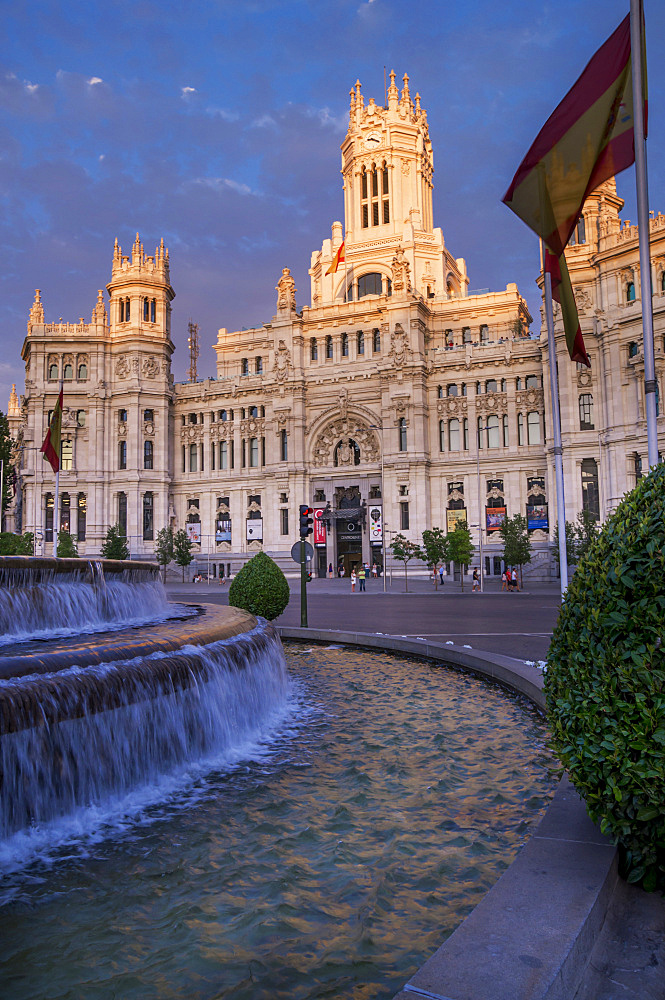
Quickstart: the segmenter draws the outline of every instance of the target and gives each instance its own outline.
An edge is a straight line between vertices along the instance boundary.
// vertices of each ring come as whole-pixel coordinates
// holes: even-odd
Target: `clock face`
[[[365,138],[365,146],[369,149],[373,149],[379,146],[381,142],[380,136],[376,134],[371,134]]]

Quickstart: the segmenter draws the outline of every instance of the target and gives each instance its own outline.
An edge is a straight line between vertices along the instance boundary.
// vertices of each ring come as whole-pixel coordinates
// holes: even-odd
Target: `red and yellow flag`
[[[338,250],[333,261],[325,273],[327,275],[336,273],[340,264],[345,262],[345,241],[343,241]]]
[[[587,196],[604,181],[631,165],[635,160],[631,66],[630,16],[628,15],[590,61],[578,80],[546,122],[519,167],[503,200],[529,227],[541,237],[552,252],[560,256],[570,239]]]
[[[571,360],[592,367],[586,352],[578,317],[573,291],[564,254],[559,257],[546,248],[544,270],[551,275],[553,299],[558,302],[561,308],[567,347]]]
[[[52,414],[51,420],[42,446],[40,450],[43,454],[43,457],[49,462],[54,472],[57,473],[60,467],[61,433],[63,401],[63,388],[61,385],[59,396]]]

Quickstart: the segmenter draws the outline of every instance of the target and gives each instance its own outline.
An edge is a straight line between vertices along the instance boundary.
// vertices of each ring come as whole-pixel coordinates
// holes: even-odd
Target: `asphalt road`
[[[394,578],[392,589],[384,595],[381,580],[370,580],[364,593],[351,593],[349,580],[317,580],[308,584],[308,623],[310,627],[341,629],[427,638],[505,654],[525,660],[544,660],[560,607],[560,596],[556,585],[534,585],[520,593],[500,593],[498,581],[489,581],[486,593],[472,593],[467,584],[462,594],[457,583],[448,582],[436,591],[428,580],[409,581],[409,593],[404,593],[404,580]],[[228,604],[228,589],[211,581],[211,585],[167,583],[169,598],[175,601]],[[300,597],[298,581],[290,581],[292,599],[277,624],[300,625]]]

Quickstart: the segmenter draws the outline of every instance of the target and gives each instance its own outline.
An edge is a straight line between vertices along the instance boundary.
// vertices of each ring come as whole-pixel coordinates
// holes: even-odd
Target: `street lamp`
[[[477,440],[477,484],[479,511],[479,545],[480,567],[480,587],[481,593],[484,592],[484,572],[483,549],[484,505],[482,501],[480,473],[480,459],[481,437],[482,433],[487,430],[487,425],[483,425],[481,417],[478,421]]]
[[[386,503],[385,490],[384,467],[384,445],[383,428],[382,424],[378,425],[368,424],[368,428],[378,430],[380,434],[381,458],[381,487],[382,509],[382,527],[381,531],[382,545],[382,562],[383,592],[386,593],[386,545],[385,541],[386,531]]]

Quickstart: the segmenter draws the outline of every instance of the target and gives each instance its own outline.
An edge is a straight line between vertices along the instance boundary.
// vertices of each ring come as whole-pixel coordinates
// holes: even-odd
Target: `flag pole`
[[[53,556],[57,557],[58,532],[59,530],[59,468],[55,476],[54,512],[53,523]]]
[[[645,400],[647,432],[648,461],[649,469],[658,463],[657,416],[657,387],[655,368],[649,222],[648,195],[643,95],[642,36],[643,21],[641,0],[630,0],[630,21],[635,157],[642,315]]]
[[[558,379],[554,330],[551,274],[545,268],[546,248],[541,239],[541,253],[544,278],[546,323],[548,342],[553,441],[553,450],[555,462],[555,476],[557,503],[557,516],[561,597],[565,601],[565,593],[568,583],[568,573],[566,535],[565,501],[562,458],[562,445],[559,400]]]

